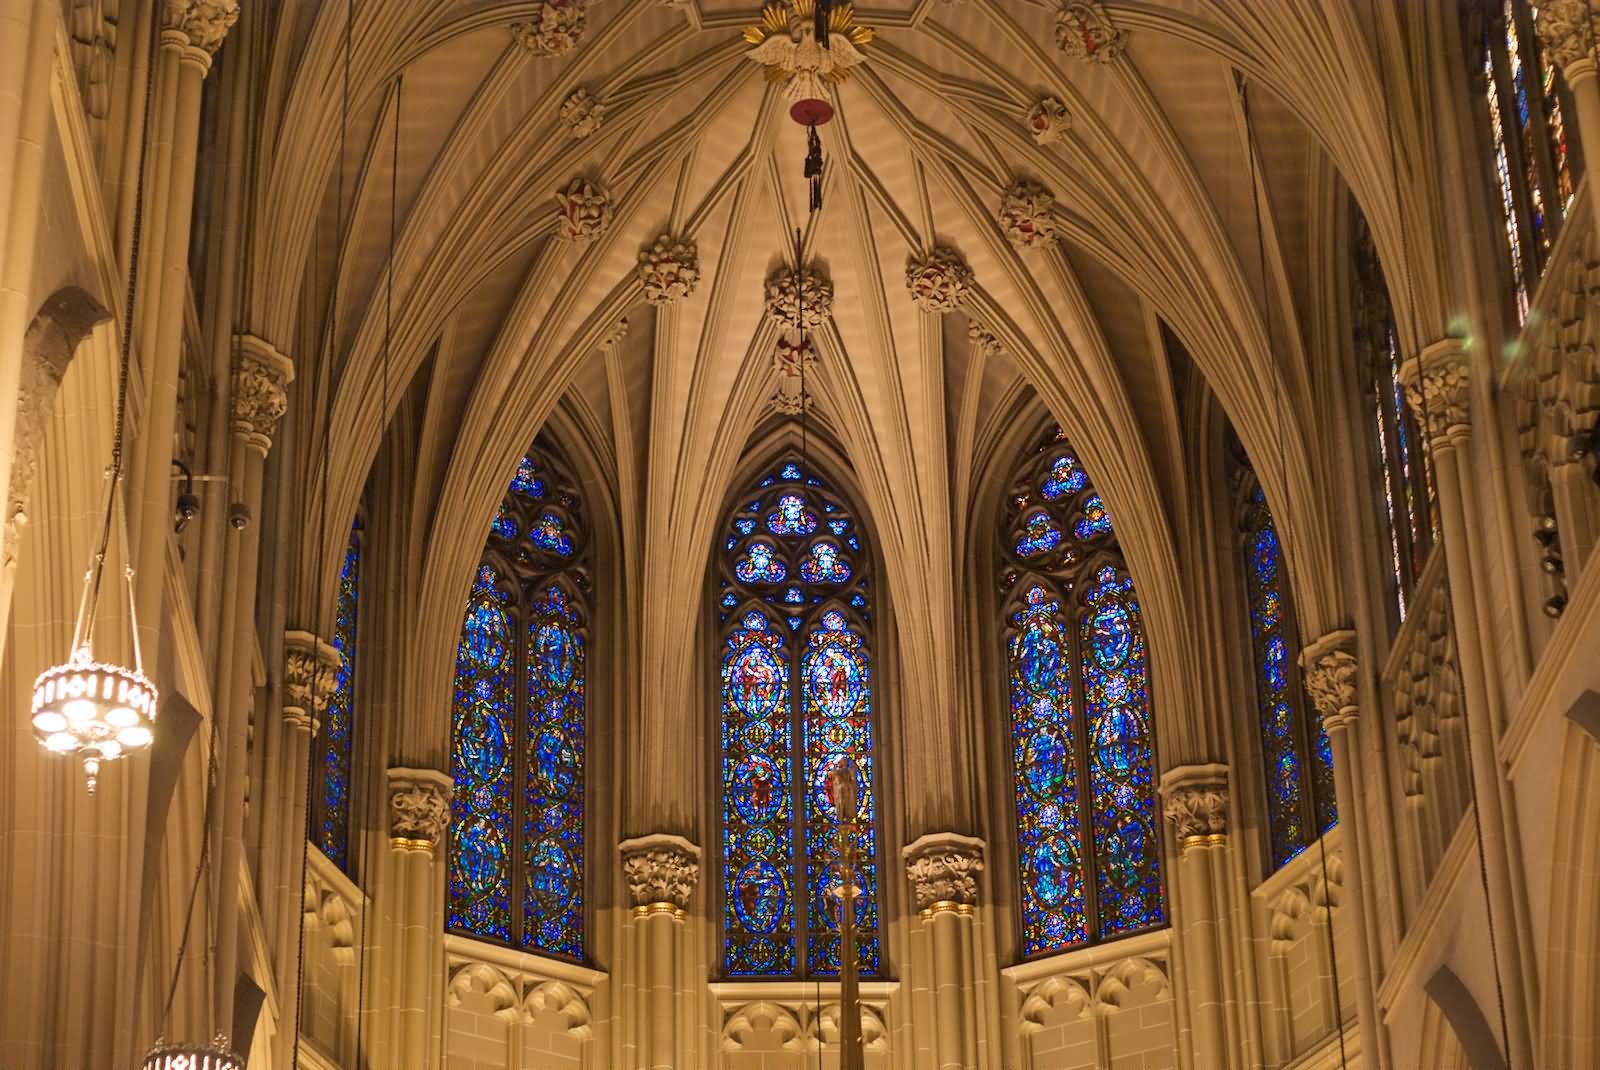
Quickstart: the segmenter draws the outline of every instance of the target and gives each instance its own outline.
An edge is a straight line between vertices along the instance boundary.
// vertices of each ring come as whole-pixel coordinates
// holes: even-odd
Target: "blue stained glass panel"
[[[740,581],[746,583],[779,583],[787,577],[787,568],[781,559],[776,556],[777,550],[770,542],[758,541],[750,544],[744,555],[735,566],[735,574]]]
[[[531,454],[521,459],[517,471],[507,489],[511,492],[521,494],[531,498],[542,498],[546,492],[546,484],[537,474],[538,469],[535,459]]]
[[[324,854],[340,868],[348,870],[349,813],[353,735],[355,666],[360,551],[353,528],[340,575],[333,643],[339,657],[333,692],[328,697],[323,724],[321,829],[318,839]]]
[[[528,715],[525,798],[522,841],[529,888],[523,902],[523,944],[531,949],[572,958],[582,958],[584,906],[584,842],[585,645],[576,608],[563,588],[553,585],[531,603],[527,631],[527,707]]]
[[[491,532],[497,537],[508,540],[515,539],[519,533],[519,529],[515,520],[511,515],[507,504],[503,500],[491,525]]]
[[[1015,551],[1020,557],[1029,558],[1046,553],[1056,548],[1061,543],[1062,535],[1060,527],[1048,513],[1040,512],[1028,518],[1015,544]]]
[[[561,518],[553,512],[544,512],[540,517],[535,528],[529,532],[529,539],[536,547],[562,557],[572,557],[576,550],[573,539],[565,530],[565,526]]]
[[[768,515],[766,522],[768,531],[779,536],[804,536],[812,534],[817,526],[817,516],[805,507],[804,497],[792,493],[779,496],[776,510]]]
[[[1081,516],[1074,522],[1073,529],[1074,536],[1080,541],[1086,541],[1102,535],[1111,533],[1112,527],[1110,517],[1099,495],[1093,493],[1085,500]]]
[[[1040,494],[1047,501],[1055,501],[1077,493],[1087,485],[1087,476],[1075,457],[1069,453],[1059,455],[1051,461],[1048,473],[1040,485]]]
[[[848,563],[839,557],[838,548],[829,542],[818,542],[813,546],[809,557],[802,561],[800,568],[801,579],[808,583],[840,584],[846,582],[852,573]]]

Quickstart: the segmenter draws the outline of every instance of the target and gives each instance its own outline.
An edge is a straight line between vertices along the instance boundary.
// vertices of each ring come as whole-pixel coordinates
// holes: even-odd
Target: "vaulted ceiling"
[[[589,450],[650,613],[695,603],[704,577],[675,563],[703,560],[746,446],[790,418],[774,412],[776,325],[765,311],[765,280],[793,268],[796,227],[807,265],[832,282],[831,314],[817,331],[813,424],[843,456],[879,535],[903,629],[926,646],[930,675],[954,637],[935,619],[958,598],[948,562],[961,560],[987,459],[1039,401],[1071,436],[1110,505],[1156,630],[1183,631],[1189,615],[1178,549],[1188,466],[1160,324],[1169,324],[1253,451],[1286,449],[1289,484],[1312,482],[1316,326],[1338,172],[1359,194],[1384,182],[1382,99],[1362,27],[1367,7],[1310,0],[1170,0],[1089,5],[1048,0],[881,0],[856,12],[877,36],[835,96],[838,117],[821,131],[828,164],[822,212],[808,217],[803,131],[739,34],[761,11],[736,0],[597,0],[573,49],[552,55],[527,46],[511,28],[548,15],[546,3],[367,1],[354,5],[345,110],[345,4],[282,4],[270,30],[281,43],[265,76],[257,225],[246,325],[312,367],[303,350],[333,353],[331,500],[337,516],[353,512],[381,436],[403,404],[413,405],[415,518],[423,600],[459,601],[514,462],[558,404]],[[906,285],[907,262],[941,246],[958,252],[974,280],[962,310],[940,317],[919,311]],[[639,254],[664,233],[694,242],[701,277],[676,304],[646,303],[638,279]],[[1018,246],[996,220],[1004,191],[1020,178],[1048,189],[1057,241]],[[607,223],[598,237],[567,241],[556,193],[584,177],[607,193]],[[1057,19],[1103,11],[1121,35],[1114,55],[1083,59],[1057,46]],[[1283,520],[1287,538],[1318,551],[1329,544],[1327,516],[1314,500]],[[1065,107],[1058,138],[1036,139],[1025,118],[1046,97]],[[604,106],[596,128],[575,129],[561,111],[577,92]],[[1373,220],[1381,244],[1392,241],[1393,219],[1380,204]],[[319,450],[302,460],[311,494],[320,486]],[[454,625],[446,619],[432,643],[447,658]],[[1245,106],[1257,135],[1257,161],[1246,150]],[[1314,589],[1301,597],[1312,620],[1325,611]],[[341,280],[334,327],[327,282]],[[299,402],[316,421],[326,399]]]

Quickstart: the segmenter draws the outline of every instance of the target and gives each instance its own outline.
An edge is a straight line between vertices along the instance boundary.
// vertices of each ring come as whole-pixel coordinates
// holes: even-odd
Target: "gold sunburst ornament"
[[[818,19],[818,0],[783,0],[766,5],[760,23],[746,26],[742,37],[753,46],[746,58],[765,66],[767,81],[783,85],[785,97],[795,105],[812,100],[828,103],[831,99],[831,87],[847,77],[849,69],[866,59],[860,48],[874,40],[873,29],[856,24],[853,3],[833,6],[822,0],[822,19]]]

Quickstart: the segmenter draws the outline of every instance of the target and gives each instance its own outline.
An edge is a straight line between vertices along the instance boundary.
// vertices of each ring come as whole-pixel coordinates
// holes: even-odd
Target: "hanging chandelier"
[[[142,1066],[142,1070],[244,1070],[244,1061],[229,1049],[224,1038],[219,1035],[212,1045],[180,1044],[169,1045],[160,1043],[149,1051]]]

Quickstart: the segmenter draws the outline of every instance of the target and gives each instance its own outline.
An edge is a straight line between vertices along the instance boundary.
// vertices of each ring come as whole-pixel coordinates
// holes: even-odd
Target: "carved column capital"
[[[966,304],[974,285],[974,274],[960,254],[947,246],[937,246],[923,255],[913,255],[908,258],[906,268],[906,284],[914,303],[921,311],[934,314],[942,314],[958,310]]]
[[[1468,362],[1460,339],[1448,338],[1426,346],[1418,355],[1403,362],[1399,369],[1399,379],[1408,404],[1419,424],[1424,424],[1430,441],[1455,445],[1470,432],[1470,384]]]
[[[788,268],[782,268],[766,280],[764,288],[765,309],[769,318],[786,327],[815,331],[831,313],[834,297],[834,289],[831,281],[814,266],[805,266],[798,273]]]
[[[340,660],[338,649],[313,634],[302,630],[286,630],[284,639],[285,657],[283,684],[283,717],[292,728],[315,732],[335,686]]]
[[[1542,0],[1539,6],[1539,17],[1535,24],[1535,30],[1546,60],[1557,64],[1564,70],[1581,61],[1587,61],[1592,65],[1595,60],[1595,43],[1600,32],[1600,22],[1591,0]]]
[[[1355,654],[1355,632],[1345,629],[1329,633],[1305,648],[1300,659],[1306,690],[1321,717],[1324,729],[1330,733],[1351,727],[1359,715],[1358,694],[1358,665]]]
[[[697,247],[693,239],[676,237],[664,233],[640,253],[638,271],[644,298],[649,303],[657,306],[674,304],[692,294],[700,276]]]
[[[1055,38],[1058,48],[1071,58],[1106,64],[1123,53],[1126,43],[1126,33],[1115,26],[1102,4],[1096,0],[1062,0],[1055,15]]]
[[[390,844],[393,849],[431,854],[443,836],[451,818],[450,800],[454,781],[449,775],[438,770],[392,767],[387,770],[389,798]]]
[[[925,834],[902,849],[902,853],[913,892],[916,909],[926,917],[945,910],[970,915],[977,902],[977,876],[984,868],[985,841],[951,832]]]
[[[1173,767],[1162,776],[1161,783],[1165,817],[1172,823],[1182,852],[1194,846],[1213,845],[1224,842],[1228,833],[1229,771],[1227,765],[1209,763]]]
[[[698,882],[701,853],[697,846],[680,836],[658,833],[626,840],[619,844],[624,874],[635,917],[667,912],[681,919]]]
[[[188,45],[203,51],[208,61],[219,49],[228,31],[240,15],[238,0],[165,0],[165,27],[184,36]]]
[[[511,40],[531,54],[546,56],[562,55],[575,49],[586,28],[587,0],[538,0],[530,20],[510,23]]]
[[[246,446],[264,457],[270,449],[273,435],[281,418],[288,409],[286,386],[293,381],[294,365],[268,342],[252,334],[240,334],[235,337],[235,353],[230,410],[230,425],[233,432],[241,437]]]

